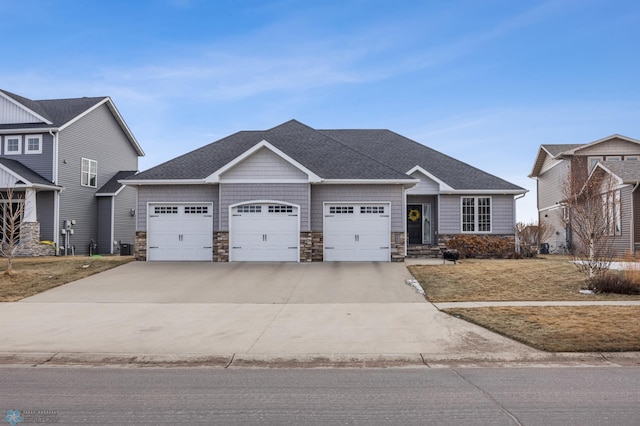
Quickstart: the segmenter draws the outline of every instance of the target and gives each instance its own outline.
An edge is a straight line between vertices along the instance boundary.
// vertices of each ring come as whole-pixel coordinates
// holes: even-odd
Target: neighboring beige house
[[[616,134],[585,144],[547,144],[541,145],[530,176],[537,181],[537,204],[540,223],[549,223],[554,229],[553,235],[544,242],[548,244],[550,253],[567,253],[573,242],[570,226],[565,228],[563,218],[566,213],[563,206],[562,188],[569,174],[573,173],[580,180],[585,181],[595,173],[607,173],[616,180],[620,206],[614,219],[613,247],[617,255],[621,255],[626,251],[635,251],[636,247],[640,247],[640,192],[638,188],[640,181],[640,141]]]

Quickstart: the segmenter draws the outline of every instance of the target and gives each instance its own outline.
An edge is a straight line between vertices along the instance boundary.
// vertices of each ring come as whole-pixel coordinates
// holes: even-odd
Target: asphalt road
[[[42,423],[55,421],[61,424],[170,424],[174,425],[207,424],[323,424],[375,424],[518,425],[640,425],[640,368],[613,367],[603,368],[568,368],[366,369],[244,369],[240,370],[201,368],[166,369],[158,368],[86,368],[0,367],[0,423],[9,410],[19,410],[24,424],[38,420]]]

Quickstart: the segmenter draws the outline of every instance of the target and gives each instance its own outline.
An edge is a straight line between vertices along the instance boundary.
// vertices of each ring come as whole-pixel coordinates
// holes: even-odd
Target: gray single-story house
[[[138,189],[135,254],[139,260],[264,261],[402,261],[413,250],[435,249],[437,253],[453,235],[478,234],[514,238],[515,198],[525,194],[526,190],[388,130],[318,130],[292,120],[268,130],[239,132],[121,181]]]

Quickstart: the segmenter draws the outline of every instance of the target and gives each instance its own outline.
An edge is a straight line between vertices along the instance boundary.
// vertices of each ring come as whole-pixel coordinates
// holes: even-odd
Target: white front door
[[[272,202],[270,203],[256,203],[240,205],[231,207],[230,226],[230,261],[288,261],[297,262],[299,258],[299,207]]]
[[[179,203],[163,203],[161,204],[150,204],[148,211],[147,248],[147,259],[151,261],[211,261],[213,252],[212,246],[213,236],[213,227],[212,204],[204,203],[183,204]]]
[[[390,203],[327,203],[324,207],[324,261],[390,261]]]

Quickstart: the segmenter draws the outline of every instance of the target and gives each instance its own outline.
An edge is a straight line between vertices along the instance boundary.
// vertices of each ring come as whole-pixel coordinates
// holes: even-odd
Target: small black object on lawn
[[[460,255],[460,254],[458,250],[454,249],[448,249],[444,250],[442,255],[443,259],[443,264],[448,260],[453,261],[455,265],[458,259],[459,261]]]

